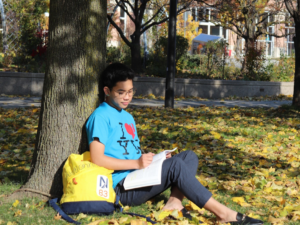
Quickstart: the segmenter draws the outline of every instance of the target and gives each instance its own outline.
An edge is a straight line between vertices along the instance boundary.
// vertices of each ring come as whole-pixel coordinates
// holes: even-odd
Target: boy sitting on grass
[[[181,203],[185,196],[199,207],[204,208],[215,214],[218,220],[223,223],[256,225],[263,224],[261,220],[254,219],[232,210],[215,200],[212,195],[195,177],[198,167],[198,158],[194,152],[190,151],[184,151],[172,157],[168,153],[167,158],[163,163],[162,170],[162,179],[160,185],[138,188],[130,190],[124,190],[123,184],[126,176],[133,170],[138,169],[142,169],[150,165],[155,154],[151,153],[144,154],[141,149],[134,119],[129,113],[125,111],[131,101],[135,91],[133,85],[134,72],[123,64],[115,63],[110,65],[106,68],[101,76],[103,87],[99,88],[99,91],[104,91],[105,97],[105,101],[91,114],[86,125],[89,146],[92,162],[98,165],[114,171],[112,175],[113,181],[113,186],[116,194],[120,196],[120,200],[123,205],[136,206],[142,204],[171,187],[171,196],[162,210],[180,210],[186,218],[192,219],[190,215]]]

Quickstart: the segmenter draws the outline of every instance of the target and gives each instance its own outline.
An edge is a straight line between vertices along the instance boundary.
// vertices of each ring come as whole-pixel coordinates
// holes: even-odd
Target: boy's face
[[[127,108],[132,99],[134,91],[133,87],[133,83],[132,80],[126,80],[128,81],[123,81],[117,82],[115,86],[114,86],[110,91],[108,87],[104,87],[104,91],[106,95],[106,102],[112,106],[113,107],[119,110]]]

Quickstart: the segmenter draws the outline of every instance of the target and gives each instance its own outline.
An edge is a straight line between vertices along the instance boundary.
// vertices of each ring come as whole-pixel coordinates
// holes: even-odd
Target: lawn
[[[300,137],[299,133],[300,123],[300,111],[290,107],[282,107],[278,109],[254,109],[215,107],[183,108],[174,109],[151,108],[129,108],[128,111],[135,117],[142,148],[146,151],[155,153],[165,149],[171,149],[178,146],[178,152],[192,150],[199,156],[199,172],[197,176],[198,180],[212,192],[214,197],[226,205],[238,211],[263,220],[268,224],[300,224],[300,195],[299,191],[300,183]],[[28,199],[6,203],[3,202],[4,196],[18,189],[26,180],[33,152],[40,108],[16,109],[0,109],[0,224],[66,224],[46,203],[37,199]],[[167,191],[156,198],[138,207],[126,207],[129,211],[151,216],[162,224],[188,224],[175,210],[170,217],[160,211],[167,199],[169,191]],[[113,216],[103,217],[95,215],[77,215],[72,217],[85,224],[100,220],[102,224],[144,224],[137,218],[131,218],[116,212]],[[185,198],[184,203],[191,210],[193,216],[209,224],[215,224],[215,217],[207,211],[198,208]]]

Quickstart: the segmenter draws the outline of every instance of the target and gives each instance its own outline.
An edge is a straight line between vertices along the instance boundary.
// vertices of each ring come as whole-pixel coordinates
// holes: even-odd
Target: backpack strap
[[[158,223],[152,220],[151,219],[151,218],[146,216],[134,213],[127,212],[123,212],[123,214],[127,214],[132,216],[136,216],[146,218],[147,221],[153,224],[154,224]]]
[[[50,207],[51,206],[62,216],[63,220],[64,218],[67,222],[77,224],[81,224],[81,223],[74,220],[70,217],[57,205],[58,199],[58,198],[53,199],[49,200]]]
[[[116,195],[116,199],[114,204],[116,208],[117,208],[121,211],[119,212],[123,212],[123,206],[120,201],[120,196],[118,195]]]

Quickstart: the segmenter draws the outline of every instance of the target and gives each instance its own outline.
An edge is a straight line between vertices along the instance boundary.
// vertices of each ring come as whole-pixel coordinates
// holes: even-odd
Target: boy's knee
[[[187,156],[193,158],[198,159],[198,156],[191,150],[187,150],[186,153],[187,151]]]

